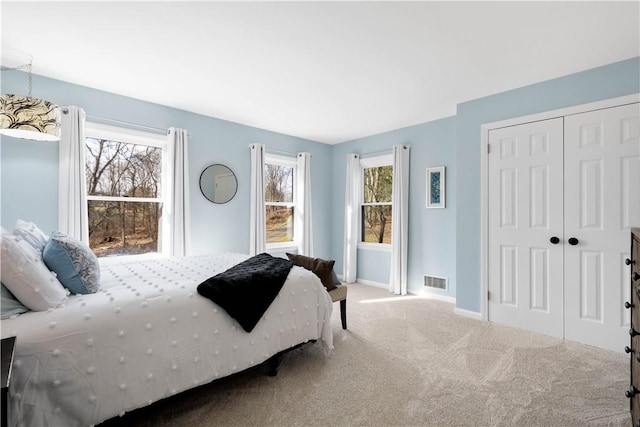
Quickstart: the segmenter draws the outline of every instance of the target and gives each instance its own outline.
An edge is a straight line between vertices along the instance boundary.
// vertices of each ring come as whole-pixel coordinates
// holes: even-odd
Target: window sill
[[[152,252],[154,253],[149,253],[133,255],[118,255],[102,257],[98,258],[100,265],[109,265],[121,263],[136,262],[152,259],[164,258],[165,257],[162,253],[158,252]]]
[[[289,242],[284,243],[270,244],[266,244],[266,252],[272,255],[275,254],[285,254],[286,252],[296,254],[298,253],[298,249],[297,245],[293,245]]]
[[[358,243],[357,245],[357,249],[360,250],[367,250],[385,252],[391,252],[392,248],[391,244],[387,244],[367,243]]]

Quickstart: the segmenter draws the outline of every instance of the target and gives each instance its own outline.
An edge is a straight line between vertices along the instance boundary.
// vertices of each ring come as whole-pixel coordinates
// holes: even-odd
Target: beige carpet
[[[320,343],[308,344],[285,355],[277,377],[267,377],[255,369],[206,385],[106,422],[103,426],[323,426],[458,426],[553,426],[630,425],[629,403],[624,394],[629,382],[629,356],[455,315],[452,304],[412,296],[396,297],[382,289],[357,284],[349,286],[348,313],[348,331],[340,328],[338,303],[334,305],[333,324],[335,348],[331,356],[325,359]]]

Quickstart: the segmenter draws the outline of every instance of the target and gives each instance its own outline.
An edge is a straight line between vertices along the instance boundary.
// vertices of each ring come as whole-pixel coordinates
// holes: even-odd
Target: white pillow
[[[18,219],[15,224],[13,234],[20,236],[32,246],[41,254],[48,239],[47,235],[33,223]]]
[[[23,313],[30,310],[20,302],[4,285],[0,283],[0,319],[4,320]]]
[[[13,235],[3,228],[1,230],[0,259],[1,265],[0,280],[15,296],[20,302],[30,309],[36,311],[44,311],[50,308],[55,308],[64,304],[67,297],[67,292],[53,274],[45,265],[40,254],[28,243],[19,236]]]

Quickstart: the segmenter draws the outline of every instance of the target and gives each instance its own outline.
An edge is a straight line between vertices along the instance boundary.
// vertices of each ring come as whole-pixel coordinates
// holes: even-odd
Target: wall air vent
[[[448,280],[445,278],[424,275],[424,286],[427,287],[443,290],[447,290],[448,286]]]

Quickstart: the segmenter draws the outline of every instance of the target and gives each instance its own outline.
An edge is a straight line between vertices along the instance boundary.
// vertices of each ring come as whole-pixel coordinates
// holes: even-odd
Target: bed
[[[317,276],[302,267],[293,266],[277,296],[252,331],[248,333],[220,307],[198,294],[196,287],[203,281],[247,259],[247,255],[223,254],[127,261],[105,259],[100,261],[100,290],[94,294],[69,296],[64,307],[36,312],[31,311],[2,321],[2,337],[16,336],[16,351],[9,393],[9,423],[16,426],[48,425],[81,426],[93,425],[185,390],[260,364],[281,352],[302,343],[318,340],[315,345],[323,345],[327,356],[333,347],[330,321],[332,310],[331,299]]]

